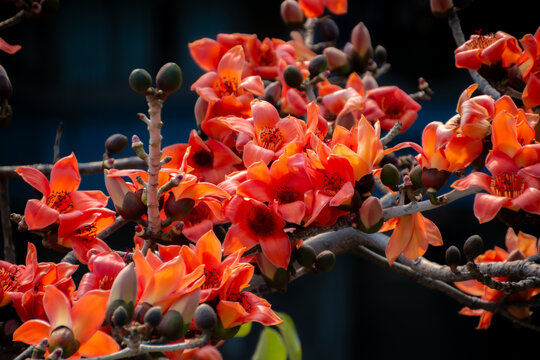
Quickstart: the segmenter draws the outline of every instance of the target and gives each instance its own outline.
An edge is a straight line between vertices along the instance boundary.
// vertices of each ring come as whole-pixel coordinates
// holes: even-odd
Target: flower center
[[[328,172],[323,174],[323,190],[329,194],[334,195],[341,190],[342,187],[344,183],[341,177],[336,173],[328,173]]]
[[[74,234],[79,240],[84,241],[92,237],[95,237],[97,233],[97,228],[95,224],[92,224],[85,226],[78,229],[74,232]]]
[[[398,119],[402,117],[403,113],[403,107],[399,102],[394,100],[390,100],[388,104],[386,104],[387,100],[387,98],[383,98],[381,102],[381,109],[385,114],[386,117],[390,119]]]
[[[113,283],[116,277],[115,276],[105,275],[99,281],[98,288],[103,290],[107,290],[111,289]]]
[[[277,187],[276,192],[276,196],[278,200],[281,204],[291,203],[295,201],[300,200],[300,195],[297,191],[290,187],[285,185],[281,185]]]
[[[281,143],[283,139],[281,132],[278,128],[265,126],[259,131],[258,138],[258,142],[261,147],[274,151],[276,151]]]
[[[525,189],[524,179],[520,176],[515,173],[505,173],[495,176],[493,176],[490,185],[493,194],[498,196],[502,196],[510,198],[515,198],[522,194]]]
[[[5,268],[1,268],[3,269],[0,269],[0,285],[3,291],[6,292],[17,291],[19,287],[19,285],[16,280],[16,276],[17,274],[8,270],[5,269]]]
[[[213,269],[205,269],[204,272],[205,277],[205,281],[201,289],[205,289],[214,288],[218,287],[221,281],[219,273],[216,268],[211,268]]]
[[[61,191],[59,192],[54,192],[49,195],[46,202],[48,206],[57,210],[61,213],[69,212],[73,207],[73,202],[71,197],[69,193],[65,191]]]
[[[228,301],[232,301],[240,303],[245,310],[249,313],[251,311],[252,307],[244,293],[232,293],[234,294],[229,294],[228,299]]]
[[[192,209],[186,217],[182,220],[187,227],[190,227],[201,222],[206,219],[211,219],[211,212],[209,208],[205,203],[201,202],[201,203]]]
[[[470,40],[466,45],[467,49],[478,49],[482,50],[486,48],[496,41],[497,40],[494,34],[490,33],[492,34],[483,35],[479,35],[479,36],[475,38]]]
[[[232,95],[236,95],[237,93],[238,88],[236,83],[233,79],[228,77],[224,77],[222,80],[218,90],[222,97]]]
[[[272,232],[275,226],[274,221],[269,209],[262,207],[252,207],[249,211],[247,215],[247,222],[249,227],[255,234],[260,235],[266,235]]]
[[[192,161],[193,159],[193,163],[199,167],[206,167],[204,168],[212,167],[213,163],[213,154],[207,151],[201,149],[193,154]]]

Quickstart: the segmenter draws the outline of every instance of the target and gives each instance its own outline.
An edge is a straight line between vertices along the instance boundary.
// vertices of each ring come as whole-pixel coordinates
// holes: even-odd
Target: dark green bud
[[[150,74],[144,69],[136,69],[131,72],[129,78],[129,82],[130,86],[134,91],[139,93],[145,95],[147,91],[152,85],[152,79]]]
[[[334,41],[338,38],[339,34],[339,29],[335,21],[329,18],[326,18],[319,23],[320,28],[320,32],[321,38],[325,41]]]
[[[128,313],[125,307],[123,306],[118,306],[114,311],[112,315],[111,320],[112,324],[117,327],[121,327],[128,324],[130,321]]]
[[[397,167],[390,163],[386,163],[382,168],[380,176],[381,180],[382,183],[386,186],[394,190],[396,189],[397,185],[400,185],[399,184],[401,180],[401,175]]]
[[[50,333],[49,340],[49,352],[53,352],[58,347],[62,348],[62,357],[67,358],[74,354],[78,350],[80,345],[78,341],[75,339],[73,331],[67,327],[63,326],[59,326]]]
[[[157,328],[158,334],[164,337],[168,340],[173,341],[180,339],[184,334],[184,324],[182,316],[178,311],[174,310],[168,310],[163,316]]]
[[[107,154],[110,156],[118,154],[122,152],[126,146],[128,142],[128,138],[124,135],[122,134],[114,134],[110,136],[109,136],[105,142],[105,146]]]
[[[156,84],[158,89],[163,91],[164,94],[167,95],[177,91],[180,87],[182,83],[182,72],[179,66],[176,63],[170,62],[161,67],[156,77]]]
[[[203,304],[199,305],[194,314],[194,323],[197,328],[201,331],[209,331],[213,329],[217,326],[217,316],[213,308],[207,304]]]
[[[452,245],[446,250],[445,257],[446,262],[451,269],[451,270],[455,272],[459,263],[461,259],[461,253],[459,249],[456,246]]]
[[[144,316],[144,323],[151,325],[152,327],[156,327],[160,322],[162,318],[162,310],[160,306],[154,306],[147,310]]]
[[[272,281],[273,288],[274,287],[280,291],[281,291],[285,292],[287,288],[289,281],[289,272],[284,268],[278,268],[275,272]]]
[[[329,250],[325,250],[323,251],[317,255],[315,263],[315,268],[320,272],[327,272],[331,270],[334,266],[336,262],[336,257],[334,253]]]
[[[286,84],[291,87],[296,88],[300,86],[302,84],[303,80],[303,76],[301,71],[297,66],[293,65],[288,65],[284,70],[283,76]]]
[[[328,60],[325,55],[316,55],[310,62],[308,66],[309,74],[310,72],[310,77],[314,77],[318,75],[327,69],[328,65]]]
[[[221,340],[227,340],[232,338],[237,334],[240,329],[240,326],[233,327],[225,329],[222,324],[220,319],[218,318],[217,324],[215,328],[213,329],[212,336],[213,343],[216,343]]]
[[[433,188],[438,190],[442,188],[446,183],[451,174],[448,170],[440,170],[436,168],[429,168],[425,167],[422,169],[422,173],[421,177],[423,185],[429,188]]]
[[[296,251],[296,258],[299,264],[306,267],[309,267],[313,265],[317,256],[315,251],[311,246],[307,245],[301,245]]]
[[[473,235],[467,239],[463,247],[463,251],[468,261],[472,261],[478,256],[483,253],[483,242],[482,238],[478,235]]]
[[[419,188],[423,187],[424,186],[422,182],[422,169],[420,165],[416,165],[411,171],[410,170],[409,177],[414,187]]]

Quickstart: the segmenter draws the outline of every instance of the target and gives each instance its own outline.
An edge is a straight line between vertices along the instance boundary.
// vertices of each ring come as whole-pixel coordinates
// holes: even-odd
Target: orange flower
[[[217,313],[224,328],[229,328],[253,321],[258,322],[266,326],[279,324],[283,321],[270,309],[270,304],[265,300],[249,292],[242,290],[248,287],[254,272],[253,266],[248,263],[243,263],[234,269],[228,280],[221,289],[219,296],[220,301],[217,306]]]
[[[88,267],[89,271],[83,275],[79,284],[78,289],[74,295],[76,299],[80,298],[88,292],[95,289],[106,290],[110,290],[113,282],[118,274],[126,265],[123,259],[115,252],[102,252],[91,256],[88,262]]]
[[[33,168],[24,166],[17,169],[16,172],[28,183],[43,194],[43,198],[40,200],[35,199],[29,200],[25,209],[25,220],[28,225],[28,230],[36,230],[43,229],[55,223],[60,223],[67,214],[73,211],[83,211],[93,208],[102,208],[107,204],[108,198],[100,191],[77,191],[81,180],[79,173],[77,160],[73,154],[59,160],[55,163],[51,172],[51,178],[50,183],[44,175],[39,171]]]
[[[328,10],[334,14],[339,15],[347,13],[347,0],[299,0],[298,3],[300,6],[306,17],[313,18],[319,17],[323,14],[325,6]]]
[[[472,35],[470,39],[464,43],[455,50],[455,59],[456,67],[477,70],[483,65],[490,66],[501,62],[502,66],[506,68],[515,63],[521,58],[522,51],[519,46],[517,40],[512,36],[499,30],[497,33],[485,35]]]
[[[443,244],[443,241],[440,232],[435,224],[419,212],[413,214],[391,219],[385,223],[379,231],[382,232],[394,229],[386,248],[386,256],[390,265],[397,259],[399,255],[403,253],[406,258],[415,259],[421,256],[426,252],[428,245],[439,246]]]
[[[226,235],[223,245],[225,254],[230,254],[242,248],[249,249],[259,244],[266,257],[275,265],[286,269],[290,259],[291,249],[288,235],[284,231],[285,221],[273,210],[263,203],[256,200],[237,195],[226,205],[225,216],[233,223]]]
[[[19,45],[11,45],[4,40],[0,37],[0,50],[12,55],[19,51],[22,47]]]
[[[401,134],[405,131],[413,124],[417,117],[421,106],[402,90],[395,86],[382,86],[371,90],[367,90],[367,95],[370,99],[374,100],[380,109],[384,112],[384,116],[379,119],[382,130],[389,130],[394,126],[396,122],[402,122]]]
[[[13,340],[35,345],[45,338],[49,340],[49,351],[54,350],[50,347],[57,342],[64,348],[63,357],[76,358],[83,356],[89,357],[105,355],[119,351],[119,346],[113,338],[99,329],[105,318],[105,313],[108,296],[108,291],[94,290],[87,293],[78,300],[72,304],[66,295],[53,286],[46,286],[43,304],[48,321],[33,319],[25,322],[13,333]]]
[[[518,251],[522,253],[524,257],[528,257],[538,253],[539,251],[537,239],[533,236],[520,231],[517,237],[512,228],[508,228],[505,241],[507,250],[497,247],[493,250],[489,250],[475,259],[475,263],[492,262],[501,262],[506,261],[510,253]],[[504,291],[492,289],[475,280],[467,280],[469,281],[456,282],[455,286],[462,291],[471,295],[481,297],[482,300],[495,302],[503,297]],[[465,306],[459,313],[463,315],[474,316],[481,316],[477,328],[478,329],[486,329],[490,326],[493,313],[482,309],[471,309]],[[506,301],[526,301],[539,292],[539,289],[530,289],[509,295]],[[514,316],[520,318],[528,318],[530,315],[529,307],[510,307],[506,310]],[[503,281],[508,281],[507,277],[497,277],[496,280]]]

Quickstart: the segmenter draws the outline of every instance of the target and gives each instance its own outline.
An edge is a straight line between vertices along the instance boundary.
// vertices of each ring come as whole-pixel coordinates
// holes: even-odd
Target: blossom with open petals
[[[77,160],[74,153],[57,161],[52,168],[50,183],[42,173],[34,168],[23,166],[15,170],[26,182],[42,193],[43,197],[41,200],[33,199],[29,200],[25,209],[25,221],[28,225],[28,230],[39,230],[55,223],[60,223],[67,214],[73,211],[84,211],[90,208],[103,208],[106,204],[109,198],[100,191],[77,191],[81,180],[79,173]]]
[[[407,94],[402,90],[395,86],[383,86],[367,91],[367,96],[375,102],[384,113],[383,117],[379,118],[382,130],[390,130],[397,122],[401,122],[402,126],[401,131],[402,133],[408,129],[415,121],[421,108],[421,106]]]
[[[325,7],[332,13],[338,15],[345,14],[347,11],[347,0],[299,0],[298,3],[307,18],[314,18],[318,17],[322,15]]]
[[[518,61],[521,57],[522,51],[518,44],[517,39],[510,35],[501,31],[499,31],[494,34],[481,35],[481,34],[472,35],[470,39],[464,43],[455,50],[455,59],[456,67],[477,70],[483,65],[491,66],[500,62],[505,68]]]
[[[65,331],[72,332],[74,339],[63,345],[69,347],[64,349],[63,357],[76,358],[83,356],[89,357],[105,355],[119,351],[119,346],[111,336],[100,330],[105,317],[105,313],[108,296],[108,291],[94,290],[87,293],[78,300],[72,304],[68,297],[54,286],[46,286],[43,301],[43,306],[47,315],[48,321],[33,319],[25,322],[13,333],[13,340],[35,345],[39,343],[44,339],[49,339],[49,346],[51,346],[51,340],[57,331]]]

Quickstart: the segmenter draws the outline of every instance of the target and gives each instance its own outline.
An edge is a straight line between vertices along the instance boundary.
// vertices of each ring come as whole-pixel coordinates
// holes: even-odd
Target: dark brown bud
[[[122,152],[126,146],[128,142],[128,138],[124,135],[119,133],[109,136],[105,142],[105,148],[108,155],[110,156],[118,154]]]
[[[131,72],[129,78],[129,85],[134,91],[144,95],[148,89],[152,86],[152,78],[150,74],[144,69],[136,69]]]
[[[49,340],[49,351],[52,352],[59,347],[63,350],[61,355],[65,358],[67,358],[74,354],[78,349],[80,345],[78,341],[75,339],[73,331],[67,327],[63,326],[59,326],[50,333]]]
[[[461,253],[459,249],[456,246],[452,245],[446,250],[445,254],[445,258],[446,262],[453,272],[455,272],[459,263],[461,259]]]
[[[177,91],[180,87],[183,79],[181,69],[176,63],[170,62],[162,66],[158,72],[156,79],[156,85],[159,90],[162,90],[165,95],[168,95],[172,93]]]
[[[144,316],[144,323],[147,324],[151,325],[153,327],[157,327],[160,322],[162,318],[162,311],[161,306],[154,306],[147,310]]]
[[[207,304],[203,304],[199,305],[194,314],[194,323],[197,328],[202,331],[209,331],[215,328],[217,324],[217,316],[213,308]]]
[[[298,67],[294,65],[288,65],[284,70],[283,76],[286,84],[291,87],[295,88],[299,87],[302,83],[303,81],[303,77],[302,73]]]
[[[281,82],[277,81],[275,81],[266,86],[265,91],[265,100],[269,102],[275,106],[280,98],[282,89],[281,88]]]
[[[365,175],[359,180],[355,182],[355,190],[357,190],[363,198],[366,198],[370,196],[373,191],[374,185],[374,181],[372,173]]]
[[[331,270],[334,266],[336,262],[336,257],[334,253],[329,250],[325,250],[323,251],[317,255],[315,263],[315,267],[318,272],[327,272]]]
[[[134,314],[134,320],[139,323],[143,324],[146,313],[151,307],[152,309],[152,305],[146,302],[142,303],[140,303],[135,307]]]
[[[472,261],[483,252],[483,247],[484,249],[482,238],[478,235],[473,235],[467,239],[463,247],[463,251],[468,261]]]
[[[325,55],[318,55],[311,59],[311,60],[308,66],[309,74],[310,72],[310,77],[314,77],[318,75],[327,69],[328,65],[328,60]]]
[[[409,173],[409,177],[414,187],[419,188],[423,187],[424,186],[422,182],[422,169],[420,165],[416,165]]]
[[[374,55],[375,60],[379,66],[384,65],[387,61],[387,53],[386,49],[382,46],[380,45],[375,46]]]
[[[5,69],[1,64],[0,67],[0,100],[3,99],[7,99],[11,97],[13,92],[12,84],[11,83],[7,73]]]
[[[518,249],[516,249],[511,252],[506,260],[508,262],[521,260],[525,259],[525,255]]]
[[[112,314],[111,321],[113,325],[117,327],[121,327],[128,324],[130,321],[128,313],[124,306],[118,306],[114,311]]]
[[[447,18],[450,12],[454,5],[452,0],[430,0],[430,6],[432,14],[436,17],[441,18]]]
[[[300,265],[307,267],[311,267],[314,263],[317,255],[315,251],[311,246],[307,245],[301,245],[296,251],[296,259]]]
[[[297,2],[293,0],[286,0],[281,3],[280,9],[280,13],[283,20],[285,24],[289,25],[290,27],[295,28],[299,27],[303,24],[304,20],[304,15],[302,10]]]
[[[142,201],[141,197],[142,193],[138,191],[137,193],[127,192],[124,196],[121,208],[117,208],[119,214],[125,219],[129,221],[138,221],[147,211],[147,207]]]
[[[182,316],[178,311],[174,310],[168,310],[163,316],[157,328],[158,334],[166,338],[167,340],[172,341],[180,339],[184,334],[184,324]]]
[[[422,170],[422,177],[421,175],[423,185],[429,188],[433,188],[438,190],[442,188],[446,183],[451,174],[448,170],[441,170],[434,168],[430,168],[424,167]]]
[[[174,195],[175,194],[171,193],[168,198],[165,202],[164,207],[164,211],[167,216],[177,221],[179,221],[183,219],[190,213],[193,208],[195,204],[195,200],[190,198],[181,198],[176,200]]]
[[[399,171],[396,166],[390,163],[386,163],[382,168],[380,176],[381,180],[382,183],[386,186],[394,190],[396,189],[397,185],[400,185],[399,184],[401,180],[401,175]]]
[[[320,33],[321,37],[324,41],[334,41],[338,38],[339,34],[339,29],[335,21],[330,18],[327,18],[319,22],[320,29]]]

